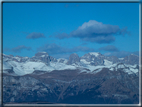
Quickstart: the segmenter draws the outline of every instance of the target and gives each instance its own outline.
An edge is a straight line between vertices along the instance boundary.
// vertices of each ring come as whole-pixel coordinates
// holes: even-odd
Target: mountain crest
[[[67,64],[71,64],[80,62],[80,60],[79,56],[75,53],[74,53],[72,54],[71,54],[67,63]]]
[[[90,52],[89,54],[94,56],[97,57],[102,54],[98,52]]]
[[[48,53],[44,52],[39,52],[34,55],[37,57],[42,57],[49,56]]]

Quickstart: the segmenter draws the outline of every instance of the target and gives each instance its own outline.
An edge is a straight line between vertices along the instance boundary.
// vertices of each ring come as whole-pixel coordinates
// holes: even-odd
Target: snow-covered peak
[[[37,57],[42,57],[49,56],[48,53],[44,52],[39,52],[34,55]]]
[[[23,58],[28,59],[30,57],[25,57]]]
[[[119,60],[123,60],[125,58],[118,58]]]
[[[99,56],[100,53],[98,52],[91,52],[88,54],[93,55],[96,57]]]
[[[42,53],[48,53],[46,52],[39,52]]]
[[[13,58],[17,60],[19,61],[22,59],[20,58],[16,56],[16,57]]]

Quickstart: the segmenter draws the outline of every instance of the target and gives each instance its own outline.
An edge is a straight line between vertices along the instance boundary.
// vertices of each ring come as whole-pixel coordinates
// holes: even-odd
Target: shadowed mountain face
[[[3,80],[3,90],[4,102],[36,102],[46,102],[57,103],[78,104],[103,104],[117,104],[122,103],[122,104],[126,103],[129,104],[138,103],[138,98],[139,80],[137,75],[129,75],[121,71],[116,72],[110,71],[107,69],[103,69],[103,70],[95,74],[88,74],[84,72],[80,73],[79,74],[79,70],[64,70],[60,71],[56,70],[48,73],[38,74],[29,74],[22,76],[13,76],[5,74],[4,73]]]
[[[75,53],[73,54],[71,54],[67,63],[67,64],[71,64],[80,62],[80,60],[79,56]]]
[[[96,53],[94,54],[88,54],[88,56],[83,57],[79,58],[76,54],[71,55],[68,61],[55,60],[49,61],[47,66],[52,66],[52,63],[60,64],[61,63],[68,63],[63,66],[68,66],[71,68],[75,65],[75,68],[71,69],[65,67],[67,69],[54,69],[49,72],[45,70],[40,70],[34,69],[33,73],[28,73],[24,75],[19,75],[15,73],[14,69],[5,69],[3,76],[3,102],[6,103],[43,103],[52,104],[56,103],[75,104],[139,104],[139,76],[137,71],[139,70],[138,65],[128,65],[124,63],[114,63],[120,60],[116,57],[106,57],[100,54]],[[90,63],[88,65],[86,57],[90,58],[88,62],[97,59],[99,60],[95,66]],[[41,54],[37,54],[36,57],[42,56]],[[41,64],[41,58],[39,62]],[[80,59],[86,59],[86,61]],[[96,67],[99,63],[101,64]],[[108,66],[104,66],[103,63],[106,65]],[[45,55],[49,57],[46,53]],[[84,61],[84,63],[82,62],[80,61]],[[132,63],[136,63],[135,61]]]

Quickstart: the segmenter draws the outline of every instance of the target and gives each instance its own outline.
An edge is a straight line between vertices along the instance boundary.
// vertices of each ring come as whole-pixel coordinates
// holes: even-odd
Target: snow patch
[[[93,72],[93,73],[97,73],[101,71],[103,69],[101,68],[99,69],[98,69],[94,71]]]
[[[129,74],[133,74],[133,72],[127,69],[124,69],[124,73],[125,72]]]
[[[48,67],[45,63],[39,62],[33,62],[19,63],[15,61],[10,61],[6,63],[5,61],[3,65],[5,69],[13,67],[13,71],[17,74],[19,75],[23,75],[31,73],[35,70],[48,71],[50,71],[55,70],[51,67]]]
[[[98,52],[91,52],[88,54],[93,55],[96,57],[100,55],[99,54]]]
[[[136,68],[137,65],[136,64],[134,65],[128,65],[127,63],[127,66],[132,68]]]
[[[41,55],[43,56],[39,56],[41,57],[45,57],[45,55]]]
[[[6,69],[11,69],[11,67],[9,63],[5,62],[3,62],[3,70]]]
[[[105,59],[104,60],[104,64],[105,66],[112,65],[112,62]]]
[[[113,67],[108,70],[114,71],[114,68]]]
[[[120,64],[116,67],[119,68],[124,68],[126,67],[122,64]]]
[[[68,61],[68,60],[64,58],[61,58],[57,59],[57,62],[61,61],[59,60],[63,60],[63,63],[67,63]]]
[[[17,60],[20,61],[21,58],[17,57],[13,57]]]
[[[79,61],[85,64],[90,64],[90,62],[88,62],[84,59],[82,59]]]
[[[53,63],[51,61],[50,65],[53,69],[54,67],[54,70],[59,70],[72,69],[76,69],[76,67],[71,65],[67,65],[63,63],[57,63],[59,62]]]
[[[136,69],[130,68],[131,71],[135,73],[139,72],[138,71],[138,69]]]
[[[125,58],[118,58],[119,60],[123,60]]]
[[[115,68],[116,70],[116,71],[121,68],[122,70],[123,68],[123,71],[129,74],[131,74],[139,72],[139,70],[134,68],[138,65],[132,65],[122,64],[118,64],[114,66],[114,64],[111,66],[110,66],[109,70],[114,71]],[[128,68],[129,68],[129,69],[128,70]]]
[[[95,70],[105,68],[105,66],[93,66],[89,65],[84,68],[86,68],[90,70],[90,72],[94,71]]]

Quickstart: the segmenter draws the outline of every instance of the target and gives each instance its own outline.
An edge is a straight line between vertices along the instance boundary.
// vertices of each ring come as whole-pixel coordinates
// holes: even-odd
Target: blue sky
[[[46,51],[50,55],[56,58],[63,57],[67,58],[72,53],[77,53],[80,57],[89,52],[99,52],[105,55],[112,55],[120,57],[123,57],[132,53],[138,53],[139,49],[139,3],[4,3],[3,6],[3,53],[7,54],[32,57],[36,53],[42,51]]]

